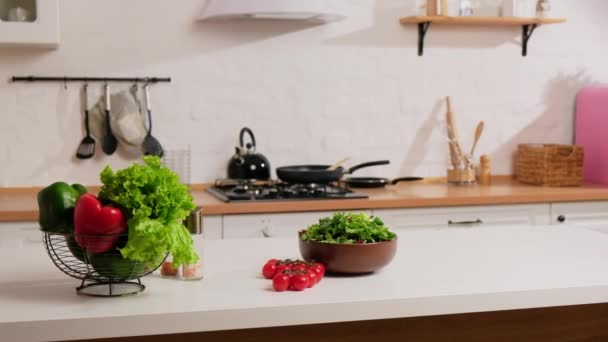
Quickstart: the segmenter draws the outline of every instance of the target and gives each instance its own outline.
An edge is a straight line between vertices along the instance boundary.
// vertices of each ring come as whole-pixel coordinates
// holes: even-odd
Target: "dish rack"
[[[146,267],[144,263],[123,258],[117,248],[123,247],[127,240],[127,234],[113,235],[80,235],[43,232],[43,242],[49,256],[56,267],[69,276],[81,280],[81,285],[75,289],[78,294],[99,297],[116,297],[132,295],[145,291],[145,287],[141,282],[141,278],[155,271],[165,259],[159,261],[155,268]],[[81,248],[78,241],[94,246],[112,246],[111,250],[100,253],[92,248]]]

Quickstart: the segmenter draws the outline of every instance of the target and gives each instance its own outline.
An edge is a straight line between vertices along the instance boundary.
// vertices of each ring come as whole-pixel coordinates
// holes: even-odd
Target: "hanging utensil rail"
[[[44,76],[13,76],[11,79],[12,82],[65,82],[63,83],[72,82],[137,82],[150,83],[171,82],[171,77],[76,77]]]

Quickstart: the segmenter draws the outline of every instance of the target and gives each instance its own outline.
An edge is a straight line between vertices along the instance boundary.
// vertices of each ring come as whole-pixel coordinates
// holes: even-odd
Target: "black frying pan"
[[[419,181],[424,179],[420,177],[404,177],[391,180],[386,178],[368,177],[353,177],[345,180],[345,182],[349,187],[354,188],[379,188],[384,187],[389,184],[395,185],[400,182],[406,182]]]
[[[332,165],[306,165],[286,166],[277,168],[276,171],[277,175],[280,180],[288,183],[303,184],[309,184],[313,183],[318,184],[326,184],[338,181],[342,178],[344,174],[350,174],[359,169],[372,166],[386,165],[391,163],[387,160],[364,163],[354,166],[347,170],[341,167],[334,170],[326,170]]]

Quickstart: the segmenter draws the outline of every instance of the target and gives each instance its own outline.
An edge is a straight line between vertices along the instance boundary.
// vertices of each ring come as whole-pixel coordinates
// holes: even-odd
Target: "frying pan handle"
[[[255,137],[254,135],[252,131],[252,130],[247,127],[245,127],[241,130],[239,138],[240,146],[240,147],[245,148],[244,141],[244,136],[246,132],[250,137],[251,139],[251,149],[252,147],[255,151],[256,145]],[[248,145],[247,149],[250,149]]]
[[[392,186],[401,182],[404,182],[419,181],[424,179],[420,177],[401,177],[403,178],[398,178],[391,181]]]
[[[352,173],[359,169],[373,166],[386,165],[390,164],[390,161],[388,160],[383,160],[381,161],[376,161],[368,162],[356,165],[350,168],[347,173]]]

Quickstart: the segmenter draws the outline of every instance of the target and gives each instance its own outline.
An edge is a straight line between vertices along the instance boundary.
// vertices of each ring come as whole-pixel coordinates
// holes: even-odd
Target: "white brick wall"
[[[55,51],[0,48],[0,78],[5,79],[14,74],[169,75],[175,82],[154,87],[155,134],[168,148],[192,145],[192,182],[205,182],[224,176],[226,160],[232,153],[239,129],[246,124],[256,132],[260,151],[267,155],[273,167],[295,163],[330,162],[352,155],[354,162],[389,158],[393,165],[359,173],[393,177],[409,175],[442,175],[446,164],[442,96],[452,94],[463,141],[469,146],[477,120],[485,120],[487,130],[478,151],[494,155],[495,173],[510,173],[510,157],[517,142],[571,142],[573,103],[576,92],[583,84],[608,80],[608,20],[608,0],[553,0],[554,15],[568,17],[568,24],[539,27],[531,41],[529,58],[520,57],[520,28],[478,28],[430,27],[424,58],[416,56],[416,29],[398,25],[398,16],[410,14],[413,0],[332,0],[348,14],[348,20],[326,26],[308,27],[294,23],[256,22],[198,23],[194,20],[205,2],[197,0],[173,2],[158,0],[61,0],[62,45]],[[121,167],[133,162],[122,153],[108,158],[98,150],[95,159],[82,162],[72,157],[82,136],[79,87],[47,84],[0,84],[0,162],[0,186],[39,186],[58,179],[98,184],[98,173],[105,164]]]

